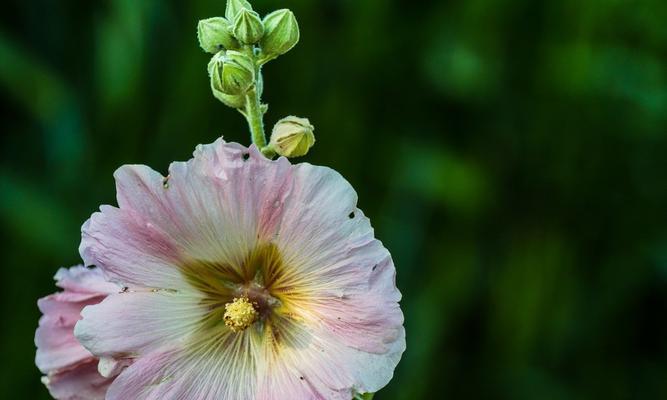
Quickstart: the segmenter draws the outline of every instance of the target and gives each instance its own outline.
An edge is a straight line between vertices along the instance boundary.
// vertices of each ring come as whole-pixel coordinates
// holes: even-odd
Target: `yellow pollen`
[[[225,304],[224,323],[234,332],[239,332],[244,330],[250,326],[257,318],[258,314],[255,308],[248,298],[244,297],[239,298],[234,298],[232,302]]]

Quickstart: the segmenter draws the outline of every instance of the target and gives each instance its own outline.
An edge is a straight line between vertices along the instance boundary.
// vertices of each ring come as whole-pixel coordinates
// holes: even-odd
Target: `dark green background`
[[[395,259],[406,321],[407,349],[392,381],[376,399],[663,399],[667,397],[667,8],[665,0],[489,0],[396,2],[387,0],[305,1],[255,0],[261,14],[283,7],[292,8],[300,22],[303,40],[292,52],[265,67],[268,126],[288,114],[309,117],[316,127],[317,144],[304,160],[339,170],[358,189],[360,204]],[[206,68],[209,57],[197,47],[196,20],[225,13],[223,1],[108,0],[104,1],[49,0],[3,2],[0,14],[0,97],[2,124],[0,175],[1,266],[0,399],[47,399],[34,363],[33,335],[38,321],[37,298],[54,291],[52,276],[57,268],[78,263],[79,226],[101,203],[115,203],[112,171],[122,163],[145,163],[164,173],[170,161],[188,159],[196,144],[211,142],[218,136],[248,144],[248,132],[240,115],[216,102],[209,91]]]

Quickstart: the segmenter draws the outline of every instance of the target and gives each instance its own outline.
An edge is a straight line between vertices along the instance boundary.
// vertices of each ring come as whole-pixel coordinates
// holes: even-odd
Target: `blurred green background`
[[[360,206],[372,220],[377,235],[394,254],[409,346],[392,382],[375,397],[379,400],[448,399],[667,399],[667,3],[663,0],[487,0],[402,2],[383,0],[254,0],[261,14],[283,7],[292,8],[301,24],[302,40],[294,50],[265,67],[267,125],[287,115],[307,116],[316,126],[317,144],[304,160],[339,170],[359,190]],[[57,268],[78,263],[79,226],[101,203],[115,203],[112,173],[122,163],[145,163],[164,173],[170,161],[188,159],[196,144],[212,142],[217,136],[248,144],[248,133],[243,118],[210,95],[206,67],[209,57],[197,47],[197,19],[224,14],[224,1],[108,0],[4,1],[0,18],[0,111],[2,119],[0,174],[1,268],[0,399],[48,399],[34,363],[33,337],[39,315],[35,299],[54,291],[52,276]]]

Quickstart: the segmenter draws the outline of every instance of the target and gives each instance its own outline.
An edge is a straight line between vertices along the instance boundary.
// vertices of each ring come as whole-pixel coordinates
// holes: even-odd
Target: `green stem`
[[[261,150],[267,145],[266,138],[264,131],[263,114],[261,109],[259,96],[256,88],[252,88],[246,95],[245,115],[250,129],[252,142]]]

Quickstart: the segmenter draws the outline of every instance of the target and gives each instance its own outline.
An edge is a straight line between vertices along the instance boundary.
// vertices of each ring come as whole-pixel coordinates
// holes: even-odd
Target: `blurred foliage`
[[[317,144],[305,160],[337,169],[358,189],[361,205],[396,261],[409,346],[391,384],[376,396],[377,400],[451,399],[655,399],[667,397],[667,28],[667,4],[662,0],[491,0],[398,2],[386,0],[254,1],[262,14],[280,7],[292,8],[300,22],[303,40],[293,51],[265,68],[268,125],[289,114],[308,117],[316,126]],[[3,252],[0,347],[0,399],[47,399],[34,362],[33,336],[39,315],[35,299],[55,290],[51,278],[57,268],[78,263],[79,225],[102,203],[114,203],[113,170],[122,163],[144,163],[164,172],[170,161],[188,159],[196,144],[211,142],[218,136],[248,144],[248,132],[240,115],[216,102],[209,92],[206,70],[208,56],[197,47],[196,20],[223,13],[223,1],[112,0],[96,1],[5,1],[0,19],[0,99],[3,128],[0,150],[0,244]]]

